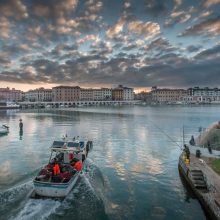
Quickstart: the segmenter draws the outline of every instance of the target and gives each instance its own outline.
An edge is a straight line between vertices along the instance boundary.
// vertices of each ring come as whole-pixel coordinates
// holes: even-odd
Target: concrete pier
[[[190,163],[186,163],[189,162],[185,159],[185,155],[184,152],[180,155],[179,162],[179,168],[180,172],[183,176],[194,192],[205,210],[211,218],[212,219],[220,219],[220,176],[211,169],[209,165],[210,160],[212,160],[211,158],[202,156],[201,158],[197,158],[194,154],[191,154],[190,159]]]

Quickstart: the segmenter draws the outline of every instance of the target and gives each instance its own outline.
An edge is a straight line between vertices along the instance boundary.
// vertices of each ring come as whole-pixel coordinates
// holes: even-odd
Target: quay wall
[[[108,106],[113,105],[111,106],[122,105],[134,105],[139,103],[139,101],[135,100],[129,100],[125,101],[74,101],[56,102],[21,102],[17,103],[19,104],[21,108],[65,108],[74,107],[91,106],[99,106],[103,105]]]
[[[214,182],[210,176],[208,176],[206,172],[203,172],[204,175],[206,180],[207,186],[207,190],[203,190],[196,188],[196,187],[193,182],[191,172],[195,169],[199,169],[202,171],[204,171],[200,165],[197,168],[196,163],[200,163],[199,159],[195,160],[195,156],[193,159],[193,165],[187,165],[183,159],[183,152],[179,158],[179,162],[178,167],[181,175],[183,176],[187,183],[193,191],[204,209],[208,215],[211,219],[215,220],[220,220],[220,207],[218,203],[216,201],[220,199],[220,193],[215,186]]]

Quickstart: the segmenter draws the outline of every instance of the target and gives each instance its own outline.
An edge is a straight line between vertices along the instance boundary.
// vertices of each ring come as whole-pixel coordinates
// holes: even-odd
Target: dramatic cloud
[[[183,32],[179,35],[182,36],[199,35],[212,36],[216,36],[220,34],[220,16],[217,16],[219,17],[209,19],[188,28]]]
[[[64,19],[65,19],[65,15],[67,15],[75,10],[78,3],[78,0],[61,0],[63,1],[55,0],[48,0],[46,1],[42,0],[38,0],[33,6],[33,13],[38,16],[41,17],[49,18],[53,19],[52,18],[57,22],[59,23],[59,20],[63,18]]]
[[[186,49],[189,53],[197,52],[203,47],[201,46],[189,45]]]
[[[149,53],[153,53],[153,51],[159,52],[159,54],[157,53],[158,56],[160,53],[160,55],[172,52],[172,51],[176,50],[176,48],[170,44],[168,40],[164,38],[159,38],[153,41],[149,44],[145,45],[144,49]]]
[[[194,58],[200,60],[209,60],[207,61],[216,60],[217,62],[217,59],[220,59],[220,44],[217,45],[212,48],[205,50],[204,50],[196,55]]]
[[[19,83],[33,85],[47,83],[52,85],[57,84],[77,84],[81,86],[105,85],[120,84],[135,87],[140,87],[156,85],[164,87],[168,86],[183,87],[198,85],[218,86],[220,63],[220,50],[219,46],[220,38],[220,1],[216,0],[189,1],[177,0],[168,1],[160,0],[126,0],[122,1],[114,0],[110,1],[106,0],[37,0],[1,0],[0,8],[0,82]]]
[[[209,7],[213,5],[215,5],[219,3],[220,3],[220,0],[205,0],[204,5],[204,6]]]
[[[18,20],[23,19],[28,17],[27,7],[23,4],[21,0],[8,0],[6,1],[1,1],[0,4],[0,15],[8,18],[11,17],[12,17]]]
[[[8,19],[4,17],[0,17],[0,37],[8,39],[6,38],[9,38],[10,34],[10,27],[11,25]]]
[[[128,24],[128,30],[133,33],[140,35],[144,35],[147,38],[153,38],[158,35],[160,34],[160,25],[158,23],[150,22],[145,22],[145,23],[141,21],[133,21]]]
[[[162,13],[165,13],[167,9],[166,5],[166,1],[160,0],[145,0],[145,8],[147,12],[153,14],[151,15],[157,16]]]
[[[124,18],[120,18],[116,24],[108,29],[106,33],[106,35],[110,38],[112,38],[118,35],[122,32],[125,22]]]

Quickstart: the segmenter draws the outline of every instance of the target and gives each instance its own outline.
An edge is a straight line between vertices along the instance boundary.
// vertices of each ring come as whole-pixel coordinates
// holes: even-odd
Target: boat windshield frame
[[[78,153],[83,152],[83,149],[78,150],[80,149],[66,148],[51,148],[51,152],[74,152]]]

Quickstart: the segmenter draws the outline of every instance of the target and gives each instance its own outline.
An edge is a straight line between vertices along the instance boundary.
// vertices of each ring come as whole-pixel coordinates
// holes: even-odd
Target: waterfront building
[[[112,89],[110,88],[101,88],[102,98],[102,100],[112,100]]]
[[[61,101],[76,101],[80,100],[80,87],[76,86],[57,86],[52,88],[52,101],[58,102]]]
[[[112,100],[112,89],[108,88],[102,88],[100,89],[93,89],[93,100],[96,101]]]
[[[123,100],[123,87],[124,86],[120,85],[118,87],[113,89],[112,92],[112,100],[116,101],[120,101]]]
[[[188,95],[188,91],[184,89],[170,89],[166,88],[158,89],[157,87],[153,87],[151,91],[152,99],[153,102],[156,103],[174,103],[183,102]]]
[[[137,100],[141,100],[146,103],[149,104],[153,103],[152,102],[152,93],[150,92],[146,92],[142,91],[141,93],[135,94],[135,98],[133,99]]]
[[[93,100],[95,101],[99,101],[104,100],[104,98],[103,93],[101,89],[94,89],[93,92]]]
[[[0,88],[0,100],[3,101],[14,101],[12,102],[22,101],[24,98],[24,92],[20,91],[22,90],[17,90],[13,88],[11,90],[8,86],[7,88]]]
[[[121,101],[126,100],[124,101],[134,100],[134,95],[133,88],[122,87],[121,85],[116,88],[112,89],[113,88],[103,88],[99,89],[85,88],[81,88],[77,86],[57,86],[52,88],[51,90],[42,88],[31,90],[25,93],[25,100],[33,102],[38,101],[52,101],[56,102],[75,101],[113,101],[111,100]]]
[[[133,88],[131,88],[123,87],[123,100],[126,100],[124,101],[129,100],[134,100],[134,93]]]
[[[83,101],[93,101],[94,99],[94,90],[90,88],[88,89],[80,89],[80,100]],[[100,94],[96,93],[97,97],[99,97],[99,95]]]
[[[212,88],[206,87],[202,88],[198,87],[193,87],[195,88],[189,88],[188,91],[188,95],[191,99],[191,102],[194,103],[220,103],[220,89],[218,88]]]
[[[119,85],[119,86],[113,89],[112,90],[112,100],[119,101],[125,100],[123,101],[130,100],[134,100],[134,92],[133,88],[124,87],[121,85]]]
[[[25,92],[25,100],[28,101],[33,102],[37,102],[52,101],[52,89],[46,89],[42,87],[37,89],[31,90],[30,90],[27,92]]]

